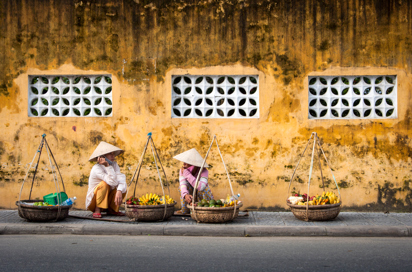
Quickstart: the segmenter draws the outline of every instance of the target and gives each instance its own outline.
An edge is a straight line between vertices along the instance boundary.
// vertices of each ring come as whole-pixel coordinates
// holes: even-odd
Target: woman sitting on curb
[[[205,163],[204,168],[200,176],[197,189],[197,200],[193,201],[193,189],[195,185],[197,176],[200,170],[203,160],[202,156],[193,148],[174,157],[176,159],[183,162],[183,167],[179,171],[179,188],[181,203],[181,210],[176,212],[175,214],[186,214],[191,213],[187,205],[193,202],[197,202],[203,200],[201,199],[209,200],[213,199],[213,195],[209,187],[208,182],[208,170],[205,168],[209,166]]]
[[[127,187],[126,180],[126,176],[120,172],[120,169],[118,165],[114,160],[116,156],[124,152],[124,151],[117,147],[102,141],[97,147],[88,161],[97,161],[97,163],[92,167],[89,178],[88,190],[86,198],[86,209],[93,212],[93,218],[101,218],[101,210],[107,210],[107,215],[124,216],[124,213],[119,212],[119,208],[126,194]]]

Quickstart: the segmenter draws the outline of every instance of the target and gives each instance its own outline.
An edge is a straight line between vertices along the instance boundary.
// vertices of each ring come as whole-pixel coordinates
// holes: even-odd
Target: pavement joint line
[[[409,237],[412,237],[412,227],[411,226],[407,226],[408,234]]]
[[[390,217],[394,219],[400,223],[405,226],[408,226],[403,222],[401,221],[396,217],[391,214],[390,213]]]

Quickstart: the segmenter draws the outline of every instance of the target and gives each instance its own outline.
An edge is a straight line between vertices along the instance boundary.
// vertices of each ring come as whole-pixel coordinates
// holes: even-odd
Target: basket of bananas
[[[191,205],[187,206],[192,210],[193,208],[196,212],[191,212],[191,218],[195,220],[200,223],[223,223],[231,221],[237,217],[239,213],[239,208],[243,206],[243,204],[241,201],[234,199],[227,199],[213,200],[207,201],[204,199],[201,201],[196,203],[194,207]]]
[[[126,216],[137,221],[143,221],[150,222],[161,221],[165,220],[169,218],[173,215],[174,209],[176,202],[168,195],[164,196],[160,196],[156,194],[151,193],[147,193],[139,198],[133,196],[127,199],[125,207]]]
[[[172,216],[174,212],[174,207],[177,203],[172,198],[165,194],[165,185],[170,195],[170,191],[166,176],[166,173],[160,159],[159,154],[153,140],[151,132],[147,134],[148,138],[145,146],[138,166],[128,186],[134,183],[134,189],[133,196],[126,200],[125,207],[126,216],[137,221],[142,221],[153,222],[166,220]],[[147,193],[139,198],[135,197],[136,193],[137,183],[139,179],[140,173],[144,161],[145,154],[150,143],[153,156],[153,163],[155,164],[157,172],[159,176],[159,181],[163,192],[159,195],[151,193]],[[163,172],[163,179],[161,173],[161,172]]]
[[[332,220],[336,218],[340,212],[341,208],[341,203],[340,198],[336,196],[334,192],[324,192],[320,195],[316,195],[311,197],[307,197],[307,194],[302,194],[296,193],[288,198],[287,203],[295,217],[301,220],[309,221],[325,221]]]

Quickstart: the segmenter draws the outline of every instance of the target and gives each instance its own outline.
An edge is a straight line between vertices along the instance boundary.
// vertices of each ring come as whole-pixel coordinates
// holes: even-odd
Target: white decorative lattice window
[[[365,118],[378,119],[397,118],[397,91],[396,76],[385,75],[371,76],[317,76],[308,78],[309,84],[309,119],[361,119]]]
[[[106,117],[112,116],[112,82],[111,75],[31,75],[29,76],[28,113],[30,117]]]
[[[209,75],[205,76],[193,75],[177,75],[172,77],[172,118],[259,118],[259,95],[258,76],[254,75],[231,76]]]

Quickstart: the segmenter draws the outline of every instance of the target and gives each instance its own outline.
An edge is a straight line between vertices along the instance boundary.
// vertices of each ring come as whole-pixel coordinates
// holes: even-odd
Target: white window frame
[[[397,75],[360,75],[350,76],[337,75],[333,76],[308,76],[308,119],[392,119],[397,118]]]
[[[28,117],[110,117],[113,115],[112,82],[112,75],[103,74],[99,75],[28,75]]]
[[[171,79],[172,84],[171,88],[172,98],[171,113],[173,118],[240,118],[244,119],[259,118],[259,75],[173,75]]]

